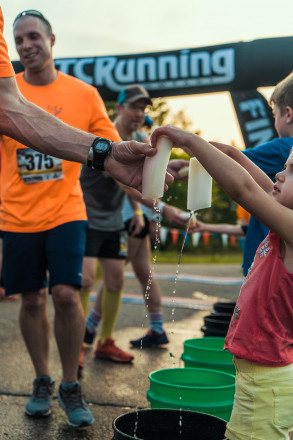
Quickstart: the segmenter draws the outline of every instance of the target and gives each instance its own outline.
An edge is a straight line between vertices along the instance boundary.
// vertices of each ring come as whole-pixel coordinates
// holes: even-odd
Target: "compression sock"
[[[150,313],[148,314],[150,322],[150,328],[157,333],[162,334],[163,332],[163,316],[162,312],[159,312],[155,313]]]
[[[119,311],[121,300],[122,290],[118,291],[113,291],[108,289],[104,287],[102,297],[102,316],[101,329],[100,340],[102,344],[107,338],[111,338],[112,336],[117,317]]]
[[[87,330],[91,333],[95,332],[96,328],[98,325],[100,321],[102,316],[101,315],[99,312],[97,312],[92,308],[89,313],[86,322],[86,326]]]
[[[90,290],[86,290],[88,291],[81,291],[79,292],[80,296],[81,303],[83,308],[85,317],[87,317],[89,312],[90,304]]]

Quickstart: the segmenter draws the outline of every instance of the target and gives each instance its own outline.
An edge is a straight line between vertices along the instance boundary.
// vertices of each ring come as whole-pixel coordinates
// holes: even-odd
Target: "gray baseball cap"
[[[139,85],[131,85],[120,91],[118,96],[117,103],[120,104],[128,103],[130,104],[142,99],[146,100],[147,104],[151,105],[152,103],[151,99],[147,90],[143,87]]]

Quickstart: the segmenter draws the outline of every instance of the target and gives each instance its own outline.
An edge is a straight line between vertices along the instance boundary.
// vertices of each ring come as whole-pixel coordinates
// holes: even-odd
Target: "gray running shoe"
[[[68,417],[67,422],[70,426],[76,427],[80,427],[92,425],[94,421],[94,419],[86,403],[82,398],[80,382],[74,382],[72,383],[62,383],[59,388],[58,401],[60,406],[64,410]]]
[[[33,383],[33,394],[27,403],[25,409],[25,413],[31,417],[45,417],[51,414],[51,410],[50,406],[53,394],[54,384],[53,379],[49,376],[38,376]]]

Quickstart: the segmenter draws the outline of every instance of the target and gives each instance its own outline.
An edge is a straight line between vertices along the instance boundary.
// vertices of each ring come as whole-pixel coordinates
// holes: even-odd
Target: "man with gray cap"
[[[116,107],[116,112],[117,116],[115,120],[115,125],[121,137],[126,140],[137,139],[139,138],[141,142],[144,136],[139,131],[144,122],[146,106],[153,104],[146,89],[139,85],[131,85],[121,91],[118,97]]]
[[[150,226],[152,221],[157,221],[158,214],[154,213],[152,201],[142,200],[142,209],[139,211],[134,211],[127,196],[122,212],[125,225],[128,232],[128,256],[127,260],[131,262],[133,269],[142,289],[142,293],[145,299],[150,325],[150,329],[145,336],[130,341],[132,347],[143,348],[168,344],[168,339],[163,327],[163,319],[161,299],[162,293],[158,282],[153,275],[150,283],[150,275],[152,271],[150,262],[151,256]],[[136,85],[132,85],[121,91],[117,100],[116,110],[117,116],[114,124],[123,140],[128,140],[132,139],[142,142],[149,142],[145,134],[139,130],[143,126],[145,119],[145,110],[152,102],[147,91],[143,87]],[[183,212],[179,209],[158,200],[158,206],[160,210],[160,214],[166,218],[168,222],[180,227],[185,226],[186,222],[186,217],[182,216]],[[144,218],[145,226],[143,230],[138,234],[132,234],[133,224],[137,223],[139,217]]]
[[[135,273],[141,285],[143,296],[147,292],[146,304],[150,321],[150,330],[146,336],[131,342],[132,347],[138,347],[142,348],[167,344],[169,339],[163,329],[161,298],[161,291],[157,281],[153,276],[151,284],[149,280],[151,271],[150,262],[150,223],[153,219],[152,211],[153,205],[151,200],[144,200],[142,207],[133,199],[127,196],[122,212],[128,234],[128,251],[127,260],[131,262]],[[146,89],[139,85],[130,85],[121,91],[118,97],[116,107],[116,118],[114,124],[123,140],[134,140],[148,142],[147,135],[140,131],[145,119],[145,113],[147,106],[153,104]],[[118,309],[121,295],[111,296],[103,294],[103,300],[107,302],[101,308],[100,291],[96,301],[91,310],[86,323],[87,328],[85,342],[92,345],[96,332],[96,328],[102,319],[102,329],[116,321],[116,315],[111,310]],[[187,219],[182,216],[182,210],[161,202],[162,211],[169,222],[181,226],[185,225]],[[183,160],[169,161],[169,172],[178,178],[175,170],[189,163]],[[116,301],[116,307],[113,306]],[[124,354],[123,358],[127,359]],[[115,361],[117,357],[115,353]]]

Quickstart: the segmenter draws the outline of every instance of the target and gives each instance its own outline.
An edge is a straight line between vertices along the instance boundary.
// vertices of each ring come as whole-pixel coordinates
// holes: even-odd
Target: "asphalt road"
[[[24,406],[31,393],[34,372],[20,333],[18,323],[18,312],[21,300],[12,303],[0,301],[1,355],[0,409],[0,440],[73,440],[78,439],[111,440],[113,435],[112,422],[115,417],[130,411],[150,407],[145,395],[149,387],[148,375],[151,371],[165,368],[184,367],[180,358],[183,351],[183,343],[186,339],[202,337],[201,327],[203,323],[203,317],[211,312],[213,303],[219,300],[235,301],[238,296],[241,278],[241,268],[237,265],[181,265],[179,273],[181,277],[174,286],[176,265],[157,265],[155,268],[163,294],[164,302],[163,310],[165,326],[170,342],[166,348],[146,349],[132,349],[136,359],[129,366],[93,359],[93,349],[87,349],[85,357],[85,373],[82,383],[83,391],[95,418],[95,422],[91,427],[76,429],[69,427],[66,423],[66,418],[55,397],[52,405],[53,411],[50,417],[43,419],[31,419],[24,414]],[[128,275],[125,282],[124,295],[114,335],[117,344],[124,349],[129,349],[129,340],[140,336],[149,328],[144,306],[140,303],[141,295],[137,281],[131,277],[131,268],[127,267]],[[50,366],[56,384],[56,393],[61,377],[60,362],[52,330]],[[49,303],[50,316],[53,322],[54,313],[51,300]]]

